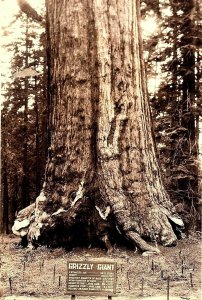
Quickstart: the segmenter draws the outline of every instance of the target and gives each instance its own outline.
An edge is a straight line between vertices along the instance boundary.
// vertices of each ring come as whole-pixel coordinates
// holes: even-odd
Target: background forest
[[[200,141],[201,137],[200,133],[202,110],[200,83],[201,75],[201,50],[202,40],[201,31],[202,27],[200,5],[199,0],[180,0],[154,1],[146,0],[141,2],[142,12],[142,21],[144,44],[144,52],[148,84],[148,90],[153,120],[153,129],[159,161],[163,176],[164,183],[177,212],[182,216],[188,233],[199,229],[200,223],[201,185]],[[0,205],[0,233],[10,233],[16,212],[34,202],[40,192],[44,179],[46,159],[50,140],[50,132],[48,116],[51,109],[48,94],[48,83],[47,66],[49,58],[46,44],[45,25],[45,18],[40,24],[20,11],[14,16],[9,25],[3,28],[4,44],[6,51],[12,55],[10,70],[2,75],[2,83],[1,143],[2,147],[1,168],[2,192]],[[45,7],[37,8],[45,15]],[[12,41],[7,38],[15,32]],[[17,27],[18,37],[16,34]]]

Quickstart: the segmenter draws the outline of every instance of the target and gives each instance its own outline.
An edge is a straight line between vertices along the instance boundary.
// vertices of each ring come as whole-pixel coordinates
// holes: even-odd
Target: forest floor
[[[53,250],[42,247],[35,250],[28,249],[20,249],[17,246],[19,239],[11,235],[7,236],[0,236],[0,298],[8,300],[32,300],[53,299],[58,300],[67,299],[71,299],[71,296],[66,294],[66,282],[67,264],[68,260],[87,261],[112,261],[117,263],[117,285],[116,290],[117,296],[111,299],[124,300],[133,300],[137,299],[152,300],[167,300],[168,276],[170,277],[169,300],[196,300],[201,299],[200,283],[201,281],[201,271],[200,242],[198,237],[192,237],[179,241],[177,246],[168,248],[160,247],[161,254],[153,256],[144,256],[140,253],[125,249],[124,247],[117,247],[112,254],[108,255],[105,250],[94,248],[91,249],[77,248],[67,253],[64,249],[58,248]],[[103,296],[77,296],[76,300],[106,299],[109,297]]]

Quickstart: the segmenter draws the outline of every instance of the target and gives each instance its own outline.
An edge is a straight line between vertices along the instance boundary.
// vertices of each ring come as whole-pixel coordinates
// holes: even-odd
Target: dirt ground
[[[117,247],[112,254],[108,255],[105,250],[99,249],[85,249],[77,248],[67,253],[64,249],[58,248],[53,250],[42,247],[35,250],[27,249],[20,249],[16,246],[20,239],[11,236],[0,236],[0,299],[13,300],[53,299],[58,300],[67,299],[71,299],[71,296],[66,294],[66,284],[67,264],[68,260],[89,261],[112,261],[117,262],[117,277],[116,296],[111,299],[124,300],[133,300],[137,299],[152,300],[167,300],[168,275],[170,277],[169,300],[194,300],[201,299],[200,283],[201,273],[200,240],[196,237],[191,237],[178,242],[176,247],[169,248],[159,247],[161,254],[153,256],[144,256],[140,253],[129,250],[123,247]],[[87,296],[76,296],[76,300],[89,300],[93,299],[98,300],[106,299],[109,297]]]

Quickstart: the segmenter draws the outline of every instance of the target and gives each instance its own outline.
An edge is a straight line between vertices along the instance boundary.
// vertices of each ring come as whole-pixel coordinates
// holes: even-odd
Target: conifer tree
[[[12,26],[18,25],[22,31],[21,36],[14,42],[10,45],[6,45],[8,51],[13,52],[13,56],[11,68],[11,76],[8,82],[4,84],[4,99],[2,113],[2,175],[2,184],[3,190],[1,202],[2,211],[6,212],[1,217],[2,231],[9,231],[4,230],[6,219],[10,221],[7,227],[10,227],[13,221],[15,213],[19,210],[33,202],[41,187],[46,157],[47,145],[47,120],[46,84],[45,43],[45,38],[44,29],[30,20],[27,16],[21,13],[17,17]]]
[[[199,140],[198,129],[199,115],[201,115],[201,96],[197,82],[200,75],[200,67],[197,62],[200,58],[201,54],[199,49],[201,44],[200,33],[200,17],[197,11],[197,1],[160,1],[161,20],[159,22],[162,34],[158,38],[158,42],[155,46],[156,50],[151,54],[149,63],[154,67],[153,61],[157,61],[157,75],[160,70],[164,76],[165,80],[162,80],[159,90],[153,95],[151,103],[153,108],[154,122],[156,139],[159,150],[159,156],[166,186],[172,201],[180,214],[184,216],[188,230],[190,223],[193,230],[199,218],[198,204],[200,196],[199,189],[199,162],[198,164],[199,153],[198,146]]]

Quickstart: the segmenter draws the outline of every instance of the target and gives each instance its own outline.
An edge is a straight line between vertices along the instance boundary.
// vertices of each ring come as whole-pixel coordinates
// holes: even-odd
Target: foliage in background
[[[195,229],[195,227],[200,218],[200,212],[199,207],[200,203],[199,148],[199,119],[202,114],[202,109],[201,92],[199,88],[199,83],[201,76],[201,66],[200,66],[202,38],[200,35],[202,25],[198,1],[190,0],[183,0],[158,1],[158,4],[148,0],[143,2],[143,11],[152,11],[156,16],[159,26],[159,30],[151,37],[149,41],[145,41],[145,49],[147,52],[147,72],[148,80],[152,77],[158,81],[160,73],[161,82],[156,82],[156,88],[154,92],[150,94],[154,126],[154,131],[159,155],[159,159],[164,178],[165,185],[172,201],[175,205],[177,212],[182,215],[185,222],[187,231]]]
[[[46,66],[45,57],[46,41],[44,29],[21,13],[14,22],[14,25],[19,26],[22,33],[18,38],[9,45],[5,45],[9,51],[13,51],[13,58],[11,64],[11,78],[3,87],[5,101],[3,102],[2,117],[2,190],[2,201],[1,205],[3,213],[1,223],[1,231],[8,232],[13,222],[15,213],[35,200],[40,191],[43,177],[46,158],[47,138],[47,119],[46,82]]]

